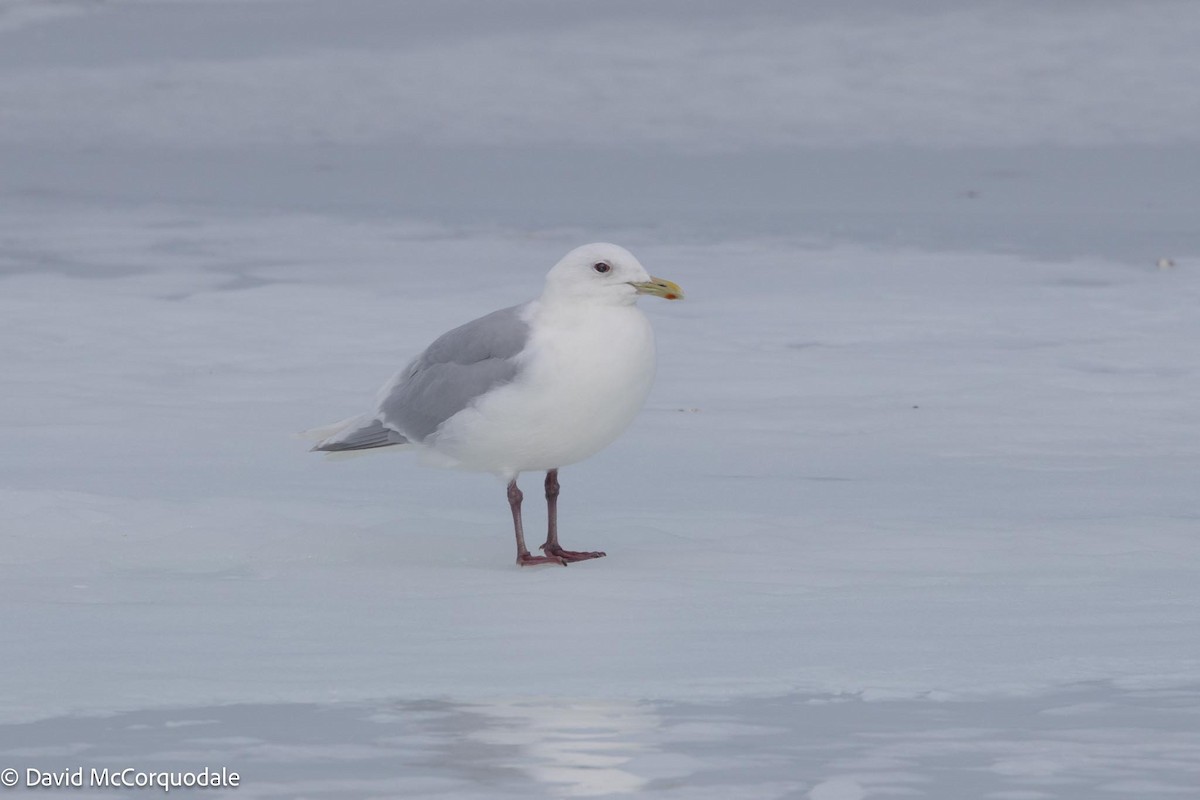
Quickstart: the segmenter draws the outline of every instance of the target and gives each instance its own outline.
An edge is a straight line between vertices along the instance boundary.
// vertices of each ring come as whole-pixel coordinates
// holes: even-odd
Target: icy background
[[[1010,800],[1191,797],[1200,783],[1200,80],[1196,3],[820,3],[195,0],[0,3],[0,766],[233,767],[245,777],[231,797],[640,797],[847,800],[893,796]],[[355,413],[408,357],[449,326],[537,293],[544,271],[572,245],[617,240],[689,292],[686,303],[642,302],[659,332],[660,374],[646,412],[613,448],[562,473],[563,544],[608,551],[607,559],[563,569],[517,570],[503,487],[491,477],[426,470],[404,456],[327,463],[290,435]],[[541,504],[527,502],[530,539],[537,539]]]

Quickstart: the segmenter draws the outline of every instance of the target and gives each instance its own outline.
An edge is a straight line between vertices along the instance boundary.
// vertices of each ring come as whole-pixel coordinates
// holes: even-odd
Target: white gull
[[[382,388],[375,409],[316,432],[321,438],[313,450],[331,452],[361,451],[389,447],[420,448],[432,464],[493,473],[505,480],[514,523],[518,565],[559,564],[605,556],[601,551],[568,551],[559,546],[557,534],[558,469],[588,458],[612,442],[626,429],[643,405],[656,370],[653,328],[634,302],[641,293],[679,300],[684,294],[676,283],[651,276],[628,250],[613,244],[593,243],[572,250],[548,272],[541,297],[528,303],[496,311],[443,334]],[[527,471],[546,471],[545,491],[548,508],[548,535],[540,556],[533,556],[524,543],[518,475]]]

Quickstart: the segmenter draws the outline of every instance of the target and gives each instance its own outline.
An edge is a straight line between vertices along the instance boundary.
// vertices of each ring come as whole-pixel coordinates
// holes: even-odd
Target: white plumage
[[[448,419],[432,443],[433,452],[462,468],[493,472],[508,480],[523,471],[548,470],[573,464],[589,457],[615,440],[629,425],[644,403],[655,373],[654,334],[646,317],[633,305],[604,306],[582,302],[556,303],[534,302],[527,309],[531,337],[519,357],[522,367],[516,379],[483,395],[471,406]]]

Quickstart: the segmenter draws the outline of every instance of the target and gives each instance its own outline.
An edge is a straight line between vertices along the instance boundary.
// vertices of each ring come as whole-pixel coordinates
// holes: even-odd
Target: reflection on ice
[[[0,765],[54,771],[120,764],[150,771],[227,767],[243,776],[237,792],[205,794],[214,798],[286,798],[429,797],[477,800],[542,797],[683,798],[687,800],[852,800],[888,796],[1092,799],[1100,796],[1158,798],[1188,796],[1200,780],[1200,734],[1196,728],[1200,689],[1129,689],[1100,685],[1078,687],[1046,696],[966,701],[919,699],[867,700],[860,696],[789,697],[682,703],[526,699],[487,703],[405,702],[247,705],[132,712],[104,717],[68,717],[0,726]],[[42,798],[79,796],[39,789]]]
[[[586,704],[542,705],[515,702],[473,708],[493,723],[470,734],[471,739],[490,744],[520,747],[509,764],[554,789],[555,794],[567,796],[587,796],[628,793],[644,787],[646,779],[627,770],[627,766],[637,752],[646,748],[646,735],[661,727],[661,719],[647,706],[620,704]]]

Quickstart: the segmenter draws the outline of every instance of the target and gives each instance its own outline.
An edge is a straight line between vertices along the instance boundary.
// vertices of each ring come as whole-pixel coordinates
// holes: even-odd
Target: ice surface
[[[1185,796],[1197,773],[1195,686],[1200,685],[1199,501],[1200,345],[1200,154],[1194,104],[1174,103],[1197,83],[1185,33],[1200,17],[1191,5],[1056,4],[875,6],[752,6],[744,16],[713,2],[684,20],[677,4],[482,4],[183,2],[0,5],[0,569],[0,766],[129,759],[173,765],[212,758],[256,776],[238,796],[497,796],[625,794],[834,800],[922,792],[932,797],[1061,798]],[[608,551],[603,561],[531,572],[516,569],[502,486],[491,477],[434,471],[395,455],[328,464],[290,434],[359,411],[382,381],[441,330],[535,294],[546,269],[572,245],[617,240],[689,291],[686,303],[646,305],[659,335],[660,373],[646,412],[612,449],[561,474],[563,544]],[[534,475],[525,478],[531,537],[541,521]],[[421,81],[392,77],[419,62]]]
[[[617,446],[563,474],[564,541],[610,552],[606,562],[529,574],[514,570],[503,489],[492,477],[426,470],[392,455],[329,464],[288,434],[358,408],[429,332],[522,298],[511,276],[527,271],[532,288],[568,235],[527,242],[480,234],[446,242],[372,226],[262,219],[255,227],[215,220],[183,231],[163,218],[82,221],[60,216],[43,232],[28,217],[3,235],[28,254],[63,248],[57,225],[74,231],[73,257],[146,270],[94,279],[51,272],[9,276],[0,306],[6,353],[4,499],[9,531],[3,592],[25,657],[8,665],[9,711],[22,714],[163,699],[194,701],[368,697],[398,693],[437,696],[541,693],[661,696],[752,691],[1021,692],[1065,682],[1193,671],[1198,661],[1194,482],[1200,330],[1195,269],[1164,271],[1098,262],[1048,263],[999,256],[808,248],[783,242],[693,246],[644,243],[636,250],[657,272],[686,279],[689,303],[654,309],[663,365],[648,408]],[[233,276],[185,263],[205,248],[214,263],[262,259]],[[331,241],[345,243],[336,284],[316,276]],[[390,235],[396,265],[370,263]],[[138,266],[154,257],[177,262],[172,270]],[[254,255],[281,241],[280,256]]]
[[[0,759],[50,772],[67,762],[91,769],[136,762],[162,771],[237,764],[242,785],[213,797],[452,797],[456,798],[575,797],[831,800],[899,796],[1008,800],[1190,797],[1200,778],[1200,734],[1195,725],[1200,699],[1194,689],[1165,692],[1089,685],[1031,698],[958,702],[911,700],[870,702],[854,695],[678,702],[518,701],[462,704],[441,701],[310,704],[253,704],[127,712],[99,717],[52,718],[31,723],[0,725]],[[39,796],[68,798],[76,795],[40,790]]]
[[[347,0],[334,5],[303,3],[287,12],[276,2],[117,3],[100,15],[67,17],[59,29],[91,32],[63,54],[41,37],[13,38],[0,62],[11,66],[0,78],[0,140],[205,146],[401,141],[469,145],[576,145],[633,148],[664,146],[707,152],[778,146],[1005,146],[1194,142],[1200,126],[1200,106],[1181,101],[1180,89],[1200,83],[1200,63],[1192,56],[1195,9],[1183,2],[1154,2],[1152,11],[1137,14],[1121,3],[975,4],[962,9],[945,2],[870,3],[838,14],[833,4],[813,3],[794,9],[767,2],[622,4],[517,2],[498,12],[479,2],[403,4],[382,0]],[[149,26],[156,36],[130,39]]]

